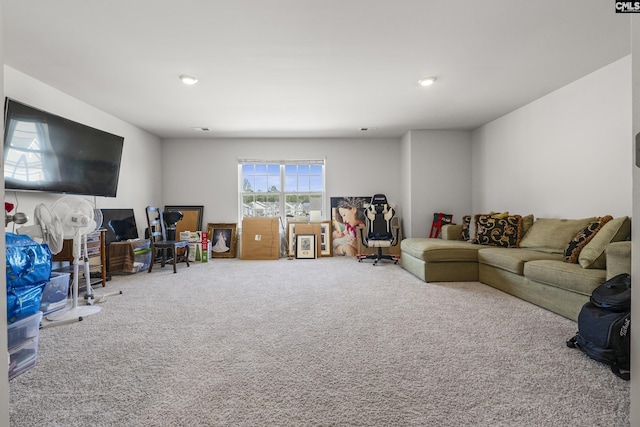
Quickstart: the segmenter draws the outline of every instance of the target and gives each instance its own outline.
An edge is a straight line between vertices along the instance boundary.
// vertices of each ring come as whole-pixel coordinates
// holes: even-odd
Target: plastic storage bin
[[[23,319],[19,320],[8,326],[7,336],[8,340],[8,349],[10,360],[8,374],[10,379],[12,379],[28,370],[36,365],[37,351],[38,346],[39,330],[43,314],[41,311]]]
[[[150,241],[146,239],[136,242],[134,248],[134,266],[135,272],[145,271],[148,270],[151,261],[152,255],[150,247]]]
[[[66,307],[70,280],[70,273],[56,272],[52,272],[50,279],[46,284],[43,291],[39,310],[43,312],[45,315]]]

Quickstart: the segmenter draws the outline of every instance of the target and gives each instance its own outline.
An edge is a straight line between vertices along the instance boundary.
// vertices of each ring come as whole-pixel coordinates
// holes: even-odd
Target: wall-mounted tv
[[[38,109],[6,97],[5,104],[4,165],[5,190],[39,191],[68,194],[115,197],[117,190],[124,138]]]

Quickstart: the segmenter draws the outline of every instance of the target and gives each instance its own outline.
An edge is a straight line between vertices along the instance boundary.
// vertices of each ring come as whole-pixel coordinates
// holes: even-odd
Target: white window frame
[[[240,224],[245,214],[244,196],[256,193],[244,191],[243,173],[242,172],[243,165],[249,164],[260,165],[279,165],[279,192],[275,192],[261,193],[276,195],[279,197],[278,215],[285,224],[290,219],[299,219],[303,217],[309,218],[309,210],[321,210],[321,218],[326,218],[326,178],[325,174],[326,168],[326,159],[298,160],[276,160],[254,159],[238,159],[238,219]],[[321,166],[322,172],[321,206],[312,206],[299,212],[301,217],[287,216],[287,208],[286,204],[287,196],[296,195],[318,195],[320,192],[313,192],[285,191],[285,167],[291,165],[299,166],[303,165],[316,166]],[[246,215],[251,217],[268,216],[274,216],[267,210],[264,215]]]

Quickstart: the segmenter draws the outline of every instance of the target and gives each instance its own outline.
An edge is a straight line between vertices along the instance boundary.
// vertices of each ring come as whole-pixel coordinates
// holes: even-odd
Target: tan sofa
[[[582,249],[576,263],[565,262],[564,252],[570,241],[597,218],[569,219],[540,218],[533,222],[533,216],[528,216],[532,223],[523,225],[522,236],[517,247],[502,247],[482,245],[459,240],[463,225],[447,225],[438,239],[424,238],[408,238],[401,242],[401,267],[427,282],[468,281],[479,281],[545,308],[576,321],[582,306],[588,301],[592,291],[607,279],[623,272],[630,273],[631,265],[631,242],[629,241],[631,222],[628,217],[615,218],[605,223]]]

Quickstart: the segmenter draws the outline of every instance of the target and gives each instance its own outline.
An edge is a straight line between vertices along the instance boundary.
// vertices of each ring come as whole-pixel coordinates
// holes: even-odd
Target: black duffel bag
[[[578,331],[576,335],[567,341],[567,346],[579,349],[593,359],[608,365],[616,375],[625,380],[630,380],[630,323],[631,295],[631,279],[629,274],[620,274],[605,282],[593,291],[590,301],[583,306],[578,318]]]

